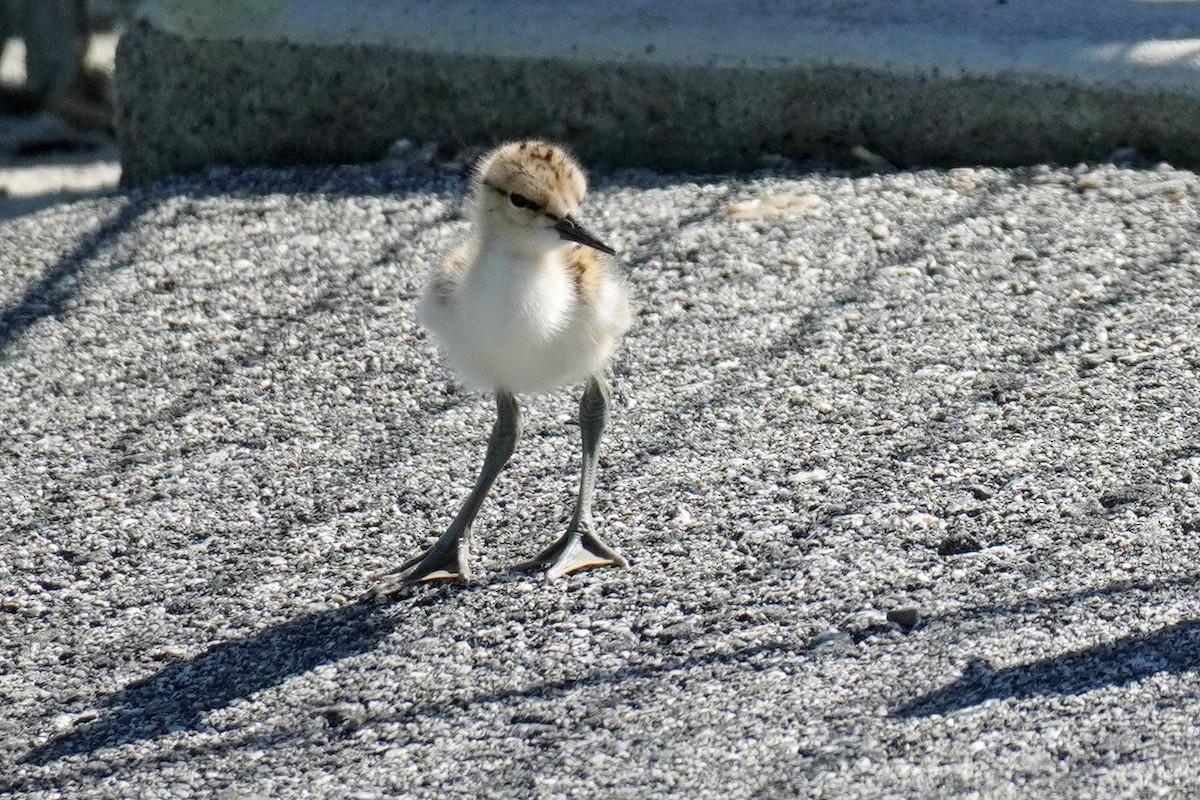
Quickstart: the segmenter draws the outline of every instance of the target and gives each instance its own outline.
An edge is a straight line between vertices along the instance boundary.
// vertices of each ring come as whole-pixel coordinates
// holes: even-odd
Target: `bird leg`
[[[376,597],[390,595],[407,585],[420,582],[458,579],[463,582],[469,582],[471,578],[468,558],[474,520],[493,483],[510,458],[521,435],[522,425],[520,408],[514,396],[507,391],[497,391],[497,418],[490,436],[483,466],[473,489],[449,527],[429,549],[404,563],[395,573],[380,577],[384,582],[371,592]]]
[[[518,565],[519,570],[547,564],[546,579],[550,581],[579,570],[603,566],[628,567],[626,559],[606,544],[593,530],[592,515],[592,500],[595,487],[599,444],[609,417],[609,388],[603,376],[595,376],[589,379],[580,403],[579,418],[583,446],[579,493],[574,512],[566,533],[533,559]]]

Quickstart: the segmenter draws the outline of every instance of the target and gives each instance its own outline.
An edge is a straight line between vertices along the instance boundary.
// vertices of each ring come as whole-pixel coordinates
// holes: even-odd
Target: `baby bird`
[[[503,144],[482,158],[473,177],[472,239],[451,253],[431,278],[420,302],[419,319],[431,331],[453,370],[468,384],[495,392],[498,413],[476,485],[448,529],[429,549],[402,565],[379,590],[383,595],[415,582],[452,579],[470,580],[469,552],[473,522],[492,484],[513,453],[523,427],[516,394],[547,392],[571,383],[586,381],[578,413],[584,447],[577,503],[566,533],[521,568],[546,565],[548,581],[585,568],[612,565],[626,568],[628,562],[593,531],[592,508],[599,444],[609,416],[609,389],[602,372],[632,316],[625,286],[604,255],[616,252],[583,227],[576,216],[587,189],[583,170],[565,150],[546,142],[529,140]]]

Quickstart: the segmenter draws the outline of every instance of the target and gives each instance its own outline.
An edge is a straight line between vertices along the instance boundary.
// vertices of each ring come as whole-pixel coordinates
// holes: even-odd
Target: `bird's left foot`
[[[517,565],[517,569],[525,570],[547,565],[546,580],[552,581],[567,574],[582,570],[607,566],[627,568],[629,563],[623,556],[609,546],[596,534],[590,530],[569,529],[568,532],[534,558]]]

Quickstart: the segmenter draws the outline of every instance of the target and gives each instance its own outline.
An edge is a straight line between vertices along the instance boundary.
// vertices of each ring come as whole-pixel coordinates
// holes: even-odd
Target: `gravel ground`
[[[1200,584],[1200,377],[1199,179],[1189,172],[1102,168],[971,169],[860,176],[800,171],[708,178],[623,172],[596,175],[587,220],[620,250],[641,310],[614,369],[618,405],[602,461],[597,504],[599,530],[631,559],[631,569],[587,572],[552,585],[510,569],[562,532],[571,505],[578,459],[577,390],[527,400],[527,436],[480,518],[476,584],[419,588],[390,602],[359,601],[371,574],[394,566],[442,531],[476,475],[493,412],[490,401],[458,388],[413,317],[423,272],[463,235],[463,180],[452,173],[359,168],[277,171],[227,170],[51,208],[0,226],[0,793],[16,798],[587,797],[624,798],[1193,797],[1200,793]]]

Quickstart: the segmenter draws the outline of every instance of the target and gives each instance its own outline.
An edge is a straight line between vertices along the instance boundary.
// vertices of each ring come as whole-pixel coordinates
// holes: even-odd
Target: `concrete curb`
[[[269,164],[352,161],[379,158],[397,137],[471,145],[524,134],[550,136],[568,142],[590,161],[696,170],[754,167],[767,155],[838,160],[861,145],[898,165],[1012,164],[1106,159],[1118,146],[1191,167],[1200,164],[1200,16],[1185,4],[1065,3],[1052,10],[1009,8],[1007,2],[969,12],[959,3],[864,3],[852,11],[832,2],[768,3],[749,13],[710,1],[668,11],[630,0],[598,8],[517,2],[499,9],[471,0],[434,4],[360,0],[333,14],[314,0],[248,2],[240,15],[208,16],[174,2],[151,2],[118,48],[117,79],[123,101],[119,121],[126,184],[218,163]]]

